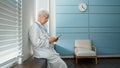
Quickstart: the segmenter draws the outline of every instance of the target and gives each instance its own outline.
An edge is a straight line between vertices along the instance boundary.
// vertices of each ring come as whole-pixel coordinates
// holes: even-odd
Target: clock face
[[[87,4],[85,3],[80,3],[79,6],[79,10],[83,12],[84,10],[85,12],[87,8]]]

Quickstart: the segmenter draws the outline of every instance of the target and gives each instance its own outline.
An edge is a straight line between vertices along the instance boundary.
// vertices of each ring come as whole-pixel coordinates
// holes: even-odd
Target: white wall
[[[23,50],[23,60],[24,60],[28,59],[31,55],[31,50],[30,52],[31,47],[30,49],[30,43],[28,37],[28,29],[29,29],[31,24],[34,22],[35,16],[35,0],[23,0],[22,4],[23,3],[22,11],[23,9],[22,14],[23,15],[22,18],[23,26],[22,24],[23,28],[22,31],[23,29],[23,48],[22,46]]]

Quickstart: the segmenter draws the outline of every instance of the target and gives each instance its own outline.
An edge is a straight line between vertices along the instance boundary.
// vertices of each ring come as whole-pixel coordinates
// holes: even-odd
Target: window
[[[36,19],[37,21],[38,13],[41,9],[43,9],[50,11],[49,10],[49,0],[36,0]],[[49,19],[48,21],[45,25],[45,28],[46,26],[48,33],[49,31]]]
[[[22,0],[0,0],[0,68],[8,68],[16,62],[17,62],[20,56],[22,56]]]

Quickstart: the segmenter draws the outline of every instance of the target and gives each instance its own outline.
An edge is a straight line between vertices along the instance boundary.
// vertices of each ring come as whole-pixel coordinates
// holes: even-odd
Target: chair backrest
[[[91,40],[87,39],[85,40],[75,40],[75,47],[79,47],[79,48],[91,50]]]

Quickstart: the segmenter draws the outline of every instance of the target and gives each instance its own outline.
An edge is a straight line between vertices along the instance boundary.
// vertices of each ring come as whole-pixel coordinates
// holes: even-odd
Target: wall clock
[[[87,10],[87,4],[85,3],[80,3],[78,9],[79,7],[79,10],[83,12]]]

